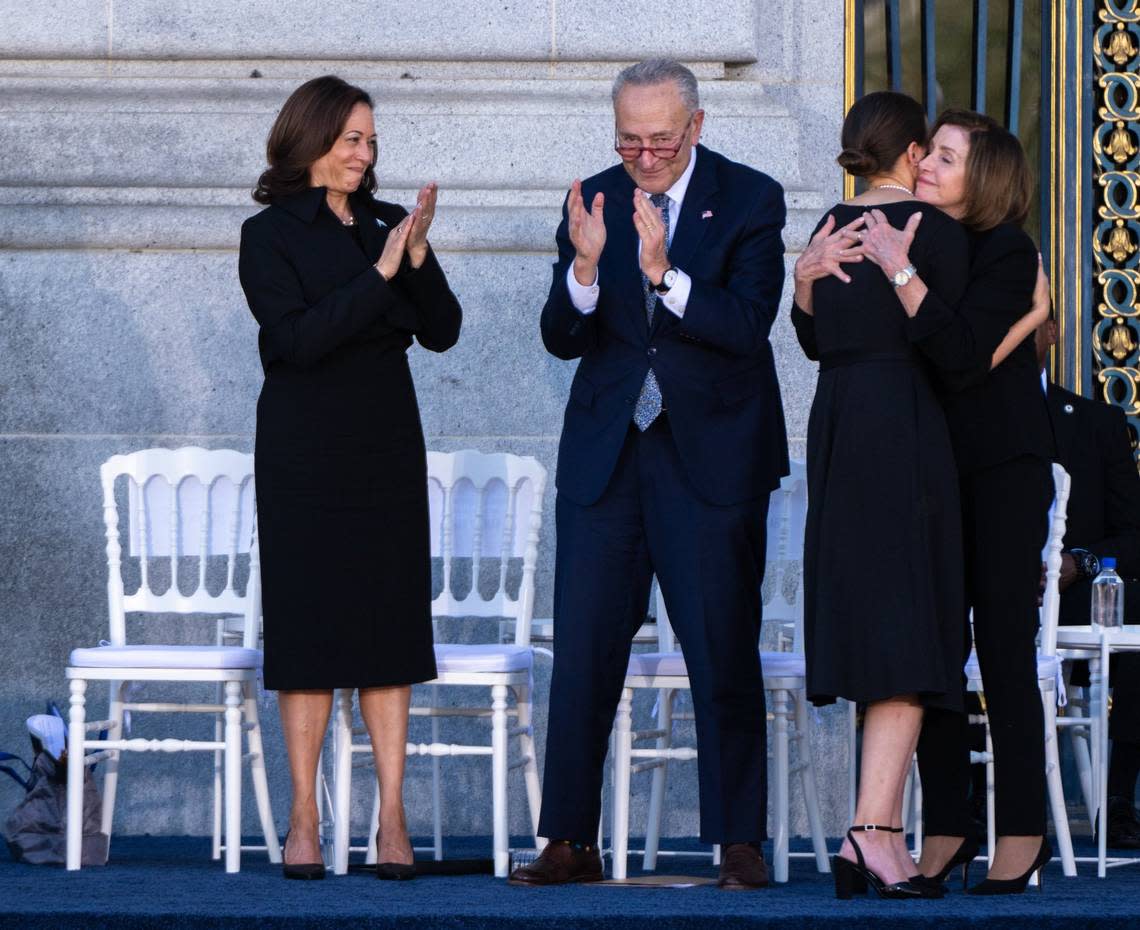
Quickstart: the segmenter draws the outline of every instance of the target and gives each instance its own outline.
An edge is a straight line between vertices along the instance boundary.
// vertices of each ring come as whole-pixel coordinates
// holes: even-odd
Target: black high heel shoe
[[[924,895],[922,890],[908,880],[887,884],[873,871],[867,867],[861,850],[852,833],[879,830],[886,832],[899,832],[897,828],[868,824],[852,826],[847,832],[846,836],[856,854],[857,862],[853,862],[838,855],[832,856],[832,867],[835,879],[835,889],[836,897],[844,900],[849,899],[855,894],[865,894],[869,887],[874,890],[878,897],[892,899],[919,899],[930,895]]]
[[[1043,891],[1043,876],[1041,872],[1052,856],[1052,850],[1051,845],[1047,837],[1043,837],[1039,851],[1031,866],[1024,874],[1014,879],[1000,880],[987,878],[977,885],[969,889],[967,893],[974,895],[994,895],[1017,894],[1023,893],[1033,872],[1038,872],[1039,889]]]
[[[391,862],[378,862],[376,866],[376,875],[378,879],[398,881],[409,880],[416,877],[416,868],[414,861],[410,864]],[[376,847],[378,853],[380,846],[380,831],[378,830],[376,837]]]
[[[960,845],[953,855],[939,872],[933,876],[922,876],[925,881],[941,885],[956,867],[962,866],[962,886],[964,891],[968,884],[968,873],[971,864],[980,851],[980,843],[976,838],[965,837]]]
[[[326,869],[323,862],[290,864],[285,862],[285,851],[289,835],[287,831],[282,847],[282,864],[283,874],[286,879],[301,880],[321,880],[325,879]]]

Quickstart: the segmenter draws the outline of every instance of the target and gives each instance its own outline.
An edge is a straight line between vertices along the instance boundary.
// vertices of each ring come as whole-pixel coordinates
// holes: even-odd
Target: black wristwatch
[[[1082,578],[1095,578],[1100,571],[1100,560],[1094,553],[1082,548],[1070,549],[1068,553],[1073,559],[1078,575]]]
[[[670,266],[664,273],[661,282],[654,286],[654,290],[659,294],[665,294],[672,288],[676,281],[679,272],[677,268]]]

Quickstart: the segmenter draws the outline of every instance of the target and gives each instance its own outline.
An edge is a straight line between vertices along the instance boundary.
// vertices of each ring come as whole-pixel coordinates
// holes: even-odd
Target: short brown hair
[[[836,160],[844,170],[856,177],[871,176],[891,168],[912,142],[924,146],[926,141],[926,120],[924,110],[919,102],[904,94],[888,91],[868,93],[853,105],[844,120],[841,136],[842,150]]]
[[[343,130],[353,108],[361,102],[373,109],[373,99],[363,90],[331,74],[305,82],[291,94],[278,114],[267,140],[266,155],[269,167],[261,174],[252,196],[258,203],[269,204],[310,187],[309,170],[313,163],[330,151]],[[359,187],[371,194],[377,189],[372,161],[364,173]]]
[[[1033,182],[1027,158],[1019,139],[992,118],[974,111],[962,109],[948,109],[938,116],[932,130],[931,137],[943,126],[955,126],[967,132],[970,144],[965,167],[965,209],[960,221],[971,230],[985,231],[1005,222],[1021,226],[1028,216],[1032,200]]]

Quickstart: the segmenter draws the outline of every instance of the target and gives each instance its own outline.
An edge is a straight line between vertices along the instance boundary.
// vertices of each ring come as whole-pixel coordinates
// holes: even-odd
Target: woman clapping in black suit
[[[290,96],[276,119],[267,144],[268,163],[253,198],[267,207],[243,225],[238,270],[248,303],[260,327],[259,345],[265,380],[258,403],[255,462],[263,595],[266,687],[277,690],[294,792],[283,866],[288,878],[322,878],[314,784],[335,688],[359,688],[361,711],[372,741],[381,795],[378,876],[403,879],[414,875],[402,799],[410,685],[436,677],[430,610],[429,534],[425,445],[406,351],[414,339],[427,349],[443,352],[458,341],[461,310],[426,240],[436,205],[436,185],[424,186],[412,211],[374,199],[376,140],[370,96],[333,75],[307,81]]]

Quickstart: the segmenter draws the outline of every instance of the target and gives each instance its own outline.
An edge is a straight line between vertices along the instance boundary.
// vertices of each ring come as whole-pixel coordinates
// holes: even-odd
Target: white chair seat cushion
[[[1037,654],[1037,673],[1039,679],[1056,679],[1061,660],[1056,656]],[[982,676],[976,652],[972,651],[965,665],[965,673],[970,682],[981,682]]]
[[[523,671],[531,667],[533,660],[533,650],[527,646],[490,644],[436,644],[435,651],[437,670],[440,675],[450,672],[480,672],[497,673]]]
[[[631,676],[659,676],[682,677],[687,676],[687,670],[682,652],[650,652],[631,655],[627,673]],[[774,652],[762,652],[761,659],[763,675],[767,678],[782,678],[803,677],[805,673],[805,663],[804,656],[796,653]]]
[[[120,668],[225,669],[258,669],[262,663],[262,654],[260,650],[228,646],[159,645],[125,645],[74,649],[70,656],[70,666],[76,668]]]
[[[627,671],[628,676],[657,676],[682,677],[687,676],[687,669],[683,655],[679,652],[649,652],[631,654]]]
[[[761,662],[764,678],[801,678],[806,676],[806,666],[805,657],[800,653],[766,651],[761,653]]]

